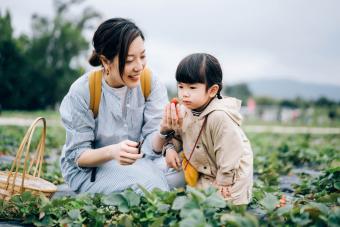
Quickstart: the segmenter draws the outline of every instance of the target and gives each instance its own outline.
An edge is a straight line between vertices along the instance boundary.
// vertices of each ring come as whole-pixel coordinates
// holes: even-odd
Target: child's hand
[[[231,186],[226,186],[218,185],[216,181],[214,181],[213,184],[218,190],[218,191],[222,197],[226,199],[226,198],[230,198],[231,196]]]
[[[182,114],[180,110],[180,104],[177,103],[173,101],[172,102],[166,105],[164,109],[161,125],[161,127],[160,131],[163,132],[174,130],[181,129],[183,120],[183,118]]]
[[[181,165],[179,157],[177,152],[176,151],[176,150],[169,148],[166,152],[166,157],[165,157],[167,165],[169,166],[167,167],[173,168],[177,170],[178,170]]]
[[[218,190],[220,194],[221,194],[223,198],[230,198],[231,196],[231,191],[230,193],[231,189],[231,186],[218,186]]]

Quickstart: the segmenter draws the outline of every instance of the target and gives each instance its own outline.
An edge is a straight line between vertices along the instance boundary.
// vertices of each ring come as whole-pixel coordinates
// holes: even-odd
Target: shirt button
[[[198,149],[201,147],[198,145],[195,147]]]
[[[205,166],[202,168],[207,169],[207,167]]]

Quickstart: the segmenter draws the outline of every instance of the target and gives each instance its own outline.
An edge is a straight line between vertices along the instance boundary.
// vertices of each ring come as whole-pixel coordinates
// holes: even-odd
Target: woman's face
[[[145,53],[144,42],[142,38],[139,36],[133,40],[129,48],[124,70],[122,77],[119,73],[119,61],[118,56],[114,57],[113,61],[110,65],[110,77],[108,81],[109,85],[113,87],[119,87],[126,86],[131,88],[139,85],[141,73],[145,67],[146,63],[146,58]]]

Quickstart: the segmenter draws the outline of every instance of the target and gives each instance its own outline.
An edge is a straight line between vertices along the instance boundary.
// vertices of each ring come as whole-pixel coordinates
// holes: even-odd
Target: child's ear
[[[214,85],[210,87],[208,91],[209,95],[211,98],[215,97],[219,89],[219,86],[216,84],[214,84]]]

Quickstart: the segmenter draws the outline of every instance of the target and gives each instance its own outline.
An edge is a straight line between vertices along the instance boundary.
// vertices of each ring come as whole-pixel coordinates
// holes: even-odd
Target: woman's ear
[[[100,55],[99,58],[101,62],[101,63],[104,67],[106,69],[107,68],[109,64],[109,60],[103,55]]]
[[[215,84],[209,88],[208,91],[209,95],[211,98],[215,97],[218,92],[219,88],[220,87],[216,84]]]

